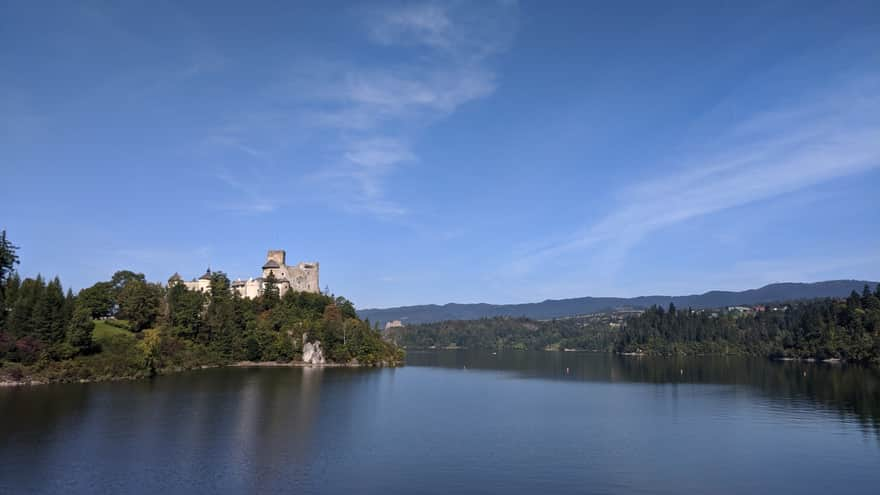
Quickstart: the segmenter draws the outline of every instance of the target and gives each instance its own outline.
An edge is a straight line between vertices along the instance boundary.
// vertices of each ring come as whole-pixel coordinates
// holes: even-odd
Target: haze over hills
[[[523,316],[535,319],[547,319],[593,313],[619,308],[645,308],[655,305],[667,306],[670,302],[681,308],[712,308],[737,305],[747,305],[778,301],[848,296],[853,290],[860,292],[867,283],[873,290],[877,282],[854,280],[833,280],[813,283],[775,283],[760,288],[741,291],[712,291],[695,295],[673,296],[642,296],[630,298],[612,297],[588,297],[554,300],[532,303],[499,305],[482,303],[466,304],[451,303],[443,305],[420,305],[378,309],[365,309],[357,311],[359,316],[384,325],[387,321],[400,320],[405,324],[424,323],[447,320],[466,320],[500,316],[518,317]]]

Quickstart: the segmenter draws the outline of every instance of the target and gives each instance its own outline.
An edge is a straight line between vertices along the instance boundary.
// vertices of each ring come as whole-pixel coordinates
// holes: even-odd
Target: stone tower
[[[286,250],[269,250],[267,254],[267,261],[274,261],[281,266],[286,265]]]

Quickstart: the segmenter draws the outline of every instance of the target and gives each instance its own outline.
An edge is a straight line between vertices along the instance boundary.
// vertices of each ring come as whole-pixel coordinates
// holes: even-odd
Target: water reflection
[[[758,358],[722,357],[680,357],[670,358],[643,356],[620,356],[606,353],[509,351],[496,353],[474,350],[410,351],[407,355],[407,365],[477,370],[492,370],[512,373],[519,377],[561,380],[577,380],[594,382],[675,384],[680,383],[739,385],[751,387],[775,404],[793,408],[818,405],[840,414],[842,419],[855,418],[866,428],[880,435],[880,369],[850,365],[788,361],[782,362]]]
[[[322,390],[353,378],[370,383],[371,372],[348,375],[343,369],[329,380],[322,369],[220,369],[191,372],[136,382],[58,385],[0,390],[0,494],[14,487],[16,491],[63,491],[71,484],[82,487],[97,483],[110,487],[115,479],[122,485],[141,478],[175,487],[188,482],[180,474],[214,472],[211,463],[220,457],[227,468],[206,480],[200,479],[200,490],[236,488],[253,493],[278,490],[281,472],[285,485],[309,482],[316,461],[325,455],[323,436],[339,434],[332,428],[321,427],[321,410],[332,409],[335,421],[344,425],[346,416],[356,410],[349,402],[359,399],[344,391],[326,396]],[[102,461],[83,470],[72,472],[83,450]],[[370,386],[350,389],[370,394]]]
[[[583,493],[587,487],[597,493],[665,492],[716,493],[786,492],[825,493],[844,483],[854,492],[877,486],[880,448],[877,369],[744,359],[653,359],[582,353],[441,351],[409,354],[407,368],[374,370],[269,368],[204,370],[135,382],[63,385],[0,390],[0,493],[336,493],[438,493],[479,492],[504,494]]]

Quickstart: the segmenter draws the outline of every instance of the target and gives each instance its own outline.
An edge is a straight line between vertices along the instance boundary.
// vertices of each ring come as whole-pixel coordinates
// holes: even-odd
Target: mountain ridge
[[[431,304],[357,310],[359,316],[381,324],[389,321],[400,320],[404,323],[425,323],[447,320],[467,320],[498,316],[518,317],[523,316],[535,319],[548,319],[593,313],[621,307],[641,308],[672,303],[679,307],[699,309],[780,301],[829,297],[846,297],[853,290],[860,292],[866,283],[873,289],[878,282],[860,280],[831,280],[811,283],[789,282],[769,284],[759,288],[740,291],[728,291],[714,290],[703,293],[677,296],[653,295],[630,297],[599,297],[591,296],[561,299],[547,299],[540,302],[513,304],[462,303]]]

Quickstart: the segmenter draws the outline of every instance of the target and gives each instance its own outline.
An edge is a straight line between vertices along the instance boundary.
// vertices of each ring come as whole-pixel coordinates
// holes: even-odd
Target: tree
[[[5,229],[0,232],[0,293],[5,286],[7,279],[14,270],[14,266],[19,263],[19,258],[17,254],[19,247],[14,245],[7,239]]]
[[[116,305],[116,292],[112,282],[99,282],[88,288],[81,290],[78,296],[78,305],[88,310],[92,318],[102,318],[111,316],[114,313]]]
[[[193,337],[198,334],[201,324],[201,317],[205,304],[205,296],[202,292],[187,290],[183,284],[174,284],[167,292],[167,298],[168,324],[179,332],[183,336]]]
[[[46,344],[55,344],[63,341],[67,324],[64,317],[65,301],[60,279],[56,276],[41,293],[33,310],[33,330],[38,339]]]
[[[122,290],[129,282],[147,282],[143,273],[138,273],[128,270],[121,270],[116,272],[115,272],[110,281],[113,287],[117,292]]]
[[[42,296],[45,289],[45,284],[42,278],[38,275],[35,279],[28,278],[21,283],[16,300],[6,320],[6,326],[7,330],[13,337],[20,338],[27,336],[33,338],[35,333],[36,323],[34,320],[34,312]]]
[[[20,262],[16,252],[18,248],[6,239],[6,230],[0,232],[0,329],[5,328],[5,319],[8,308],[12,303],[7,302],[6,291],[7,283],[9,278],[14,272],[14,266]]]
[[[274,271],[270,270],[269,274],[264,281],[264,290],[262,296],[262,305],[264,310],[273,308],[280,299],[280,293],[277,285],[278,281],[274,273]]]
[[[88,308],[80,307],[75,309],[67,330],[67,341],[81,353],[88,352],[93,346],[93,333],[95,325],[92,319]]]
[[[4,290],[0,294],[0,331],[7,329],[6,318],[11,310],[14,306],[17,300],[21,283],[21,280],[19,276],[16,272],[12,272],[6,283]]]
[[[156,322],[159,312],[162,299],[162,287],[155,284],[151,284],[137,278],[127,280],[118,294],[119,314],[120,318],[129,320],[132,330],[137,332],[151,327]]]
[[[211,279],[210,292],[210,301],[206,310],[204,318],[203,332],[201,338],[202,342],[213,344],[222,355],[229,357],[233,351],[233,342],[235,333],[234,310],[232,296],[229,289],[230,285],[228,277],[223,272],[214,272]]]
[[[335,305],[340,309],[341,315],[345,318],[356,318],[357,316],[355,308],[353,303],[344,297],[340,296],[335,298]]]

